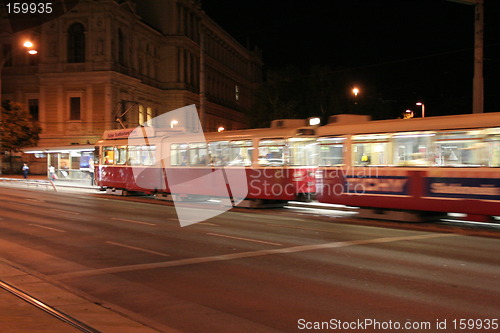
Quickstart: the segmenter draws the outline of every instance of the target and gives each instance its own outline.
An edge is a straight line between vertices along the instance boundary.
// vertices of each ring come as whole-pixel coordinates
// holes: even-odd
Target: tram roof
[[[317,128],[316,132],[318,136],[352,134],[387,133],[417,131],[447,130],[458,129],[466,129],[500,127],[500,111],[493,113],[469,114],[420,118],[367,121],[345,124],[333,123]]]
[[[166,130],[148,127],[144,135],[152,139],[169,138],[169,141],[189,141],[201,139],[201,134],[207,140],[241,140],[255,138],[271,138],[302,137],[315,136],[315,128],[306,126],[297,128],[262,128],[252,129],[234,130],[218,132],[194,133],[179,131]],[[145,137],[141,135],[143,131],[135,131],[135,129],[126,129],[122,130],[113,130],[105,132],[102,139],[97,142],[100,143],[109,140],[116,141],[120,140],[135,139],[140,140]]]

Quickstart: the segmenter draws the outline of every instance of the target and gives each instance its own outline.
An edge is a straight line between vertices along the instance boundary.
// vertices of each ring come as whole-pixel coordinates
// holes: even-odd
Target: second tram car
[[[179,187],[172,191],[174,181],[176,185],[188,182],[219,170],[223,170],[227,189],[230,194],[235,192],[226,180],[233,178],[246,178],[244,186],[248,191],[242,206],[257,207],[270,204],[282,205],[291,200],[309,200],[315,194],[315,174],[317,162],[316,138],[313,127],[285,127],[286,120],[273,121],[273,128],[203,133],[205,135],[188,134],[172,130],[156,130],[150,127],[107,131],[96,145],[96,181],[98,186],[111,192],[141,192],[164,197],[173,194],[183,196],[206,198],[218,196],[218,187],[209,184],[179,191]]]
[[[356,123],[344,124],[334,121],[317,129],[319,148],[319,168],[317,176],[317,198],[319,202],[364,207],[365,217],[374,217],[393,212],[403,212],[412,211],[420,215],[424,213],[462,213],[474,220],[488,220],[493,216],[500,215],[500,113],[476,114],[393,120],[371,121],[362,120]]]

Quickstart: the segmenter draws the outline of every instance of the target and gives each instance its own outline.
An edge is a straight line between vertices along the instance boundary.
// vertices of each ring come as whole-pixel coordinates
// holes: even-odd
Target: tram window
[[[342,165],[344,162],[343,151],[345,142],[345,138],[319,138],[318,141],[320,145],[319,150],[319,166],[329,166]]]
[[[114,152],[113,147],[103,147],[102,162],[102,164],[109,165],[114,164]]]
[[[190,143],[189,146],[189,157],[190,165],[203,166],[207,164],[207,158],[208,152],[206,143]]]
[[[126,146],[118,146],[120,147],[115,147],[114,152],[115,152],[114,157],[115,155],[115,164],[119,165],[123,165],[126,164],[127,157],[126,156],[127,151]]]
[[[155,156],[156,146],[152,145],[143,145],[141,151],[141,164],[143,165],[150,166],[155,164],[156,162]]]
[[[234,166],[251,166],[252,154],[253,148],[251,140],[241,140],[239,141],[231,141],[229,145],[229,165]]]
[[[436,146],[435,159],[436,165],[443,166],[454,166],[459,167],[489,165],[486,148],[482,142],[482,131],[474,130],[475,131],[445,132],[439,133],[436,142]]]
[[[433,132],[407,132],[405,133],[398,133],[393,136],[394,158],[394,164],[401,166],[427,166],[432,164],[434,156],[432,152],[432,144],[435,133]]]
[[[286,164],[286,147],[284,139],[265,139],[259,141],[259,165],[277,166]]]
[[[389,151],[389,146],[388,142],[389,136],[385,134],[376,134],[372,135],[363,135],[353,136],[352,155],[354,166],[363,166],[370,165],[381,166],[388,165]]]
[[[209,145],[209,151],[211,159],[210,160],[210,164],[216,166],[222,166],[227,165],[227,164],[230,159],[229,147],[229,142],[227,141],[218,141],[216,142],[210,142]]]
[[[484,147],[483,152],[484,156],[488,162],[484,165],[492,167],[500,167],[500,129],[499,127],[498,132],[494,133],[487,133],[489,134],[485,139]]]
[[[186,144],[172,144],[171,147],[171,165],[174,166],[184,166],[188,165],[188,145]]]
[[[141,156],[141,151],[140,146],[129,146],[128,149],[128,165],[134,166],[142,164],[141,163],[141,159],[140,154]]]
[[[289,141],[290,161],[290,165],[299,166],[316,166],[318,163],[318,151],[317,149],[318,145],[316,140],[312,138],[290,138]]]

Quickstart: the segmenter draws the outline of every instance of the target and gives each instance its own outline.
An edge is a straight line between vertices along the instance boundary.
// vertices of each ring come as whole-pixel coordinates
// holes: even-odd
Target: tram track
[[[63,312],[56,309],[34,297],[19,289],[1,280],[0,281],[0,287],[11,294],[28,303],[63,322],[64,322],[81,331],[81,332],[92,333],[100,333],[100,331],[94,328]]]

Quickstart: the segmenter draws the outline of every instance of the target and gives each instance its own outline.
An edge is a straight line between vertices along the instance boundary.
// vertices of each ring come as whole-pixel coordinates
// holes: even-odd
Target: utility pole
[[[475,5],[475,18],[474,41],[474,66],[473,89],[473,113],[484,113],[484,90],[483,67],[484,32],[484,0],[447,0],[449,1],[469,5]]]
[[[475,30],[474,53],[474,67],[473,90],[473,113],[484,113],[484,90],[483,67],[483,56],[484,34],[484,0],[476,0],[475,11]]]

